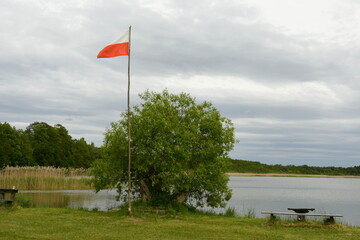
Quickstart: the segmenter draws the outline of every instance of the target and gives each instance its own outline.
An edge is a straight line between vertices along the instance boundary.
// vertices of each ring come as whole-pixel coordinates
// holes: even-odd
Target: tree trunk
[[[185,203],[186,202],[188,197],[188,193],[186,192],[183,192],[179,193],[176,197],[176,202],[180,203],[181,204]]]
[[[151,200],[152,194],[151,196],[150,188],[149,188],[151,185],[151,181],[148,179],[141,179],[139,183],[140,187],[140,191],[141,197],[143,202],[147,202],[147,201]]]

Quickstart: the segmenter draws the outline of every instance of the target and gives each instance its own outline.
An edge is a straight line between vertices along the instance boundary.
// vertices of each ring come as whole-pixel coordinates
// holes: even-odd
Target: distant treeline
[[[31,124],[24,130],[17,129],[6,122],[4,123],[0,123],[0,168],[7,166],[43,166],[83,168],[88,168],[95,159],[99,157],[99,150],[93,143],[89,144],[82,138],[80,140],[74,139],[70,136],[66,128],[59,124],[51,126],[43,122],[35,122]]]
[[[341,167],[316,167],[304,165],[299,166],[289,165],[284,166],[282,165],[269,165],[254,161],[240,160],[233,160],[232,158],[229,168],[228,172],[249,173],[273,173],[296,174],[329,175],[353,175],[357,176],[360,175],[360,166],[349,167],[345,168]]]
[[[24,130],[18,129],[5,122],[0,124],[0,169],[6,166],[47,166],[71,168],[89,168],[94,160],[100,157],[100,149],[95,147],[93,143],[89,144],[83,138],[79,139],[72,139],[65,127],[59,124],[51,126],[44,122],[35,122],[31,124]],[[231,159],[231,163],[227,172],[250,173],[273,173],[296,174],[333,175],[360,175],[360,166],[350,167],[346,168],[340,167],[315,167],[304,165],[299,166],[289,165],[285,166],[281,165],[269,165],[254,161],[240,160]]]

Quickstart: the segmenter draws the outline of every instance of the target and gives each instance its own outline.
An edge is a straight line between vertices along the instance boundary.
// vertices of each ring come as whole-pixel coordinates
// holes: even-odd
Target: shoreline
[[[297,174],[279,173],[227,173],[225,174],[229,176],[248,177],[300,177],[319,178],[360,178],[360,176],[344,175],[325,175],[305,174]]]

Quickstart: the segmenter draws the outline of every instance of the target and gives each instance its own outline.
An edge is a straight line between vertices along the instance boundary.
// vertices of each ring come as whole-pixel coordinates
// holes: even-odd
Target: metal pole
[[[127,95],[128,115],[128,214],[130,217],[132,213],[131,210],[131,135],[130,112],[131,114],[130,107],[130,61],[131,37],[131,25],[129,28],[129,35],[128,54],[128,90]]]

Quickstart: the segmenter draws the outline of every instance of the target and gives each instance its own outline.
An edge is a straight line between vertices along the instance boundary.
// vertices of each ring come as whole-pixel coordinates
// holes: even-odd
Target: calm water
[[[105,211],[109,209],[120,205],[122,202],[114,200],[117,194],[116,190],[113,189],[109,190],[102,190],[96,194],[94,190],[69,190],[47,191],[18,191],[32,202],[35,206],[58,207],[83,208],[91,210],[96,208],[101,211]]]
[[[234,207],[238,213],[243,214],[250,210],[254,210],[257,217],[265,217],[259,212],[268,210],[277,211],[287,211],[288,207],[297,208],[305,207],[314,208],[316,213],[335,213],[345,215],[341,222],[351,225],[360,226],[360,179],[322,178],[301,178],[271,177],[230,177],[229,187],[233,190],[233,197],[228,203],[228,207]],[[120,205],[120,202],[115,201],[116,190],[107,190],[101,191],[97,194],[90,190],[70,190],[68,191],[21,191],[21,193],[33,201],[36,205],[62,207],[81,208],[105,210]]]
[[[324,178],[301,178],[265,177],[231,177],[229,187],[233,189],[233,196],[228,205],[235,208],[239,211],[245,212],[249,209],[254,209],[257,217],[262,217],[260,211],[287,211],[287,208],[300,208],[304,207],[315,208],[315,212],[322,213],[335,213],[344,215],[342,222],[351,225],[360,226],[360,179]]]

